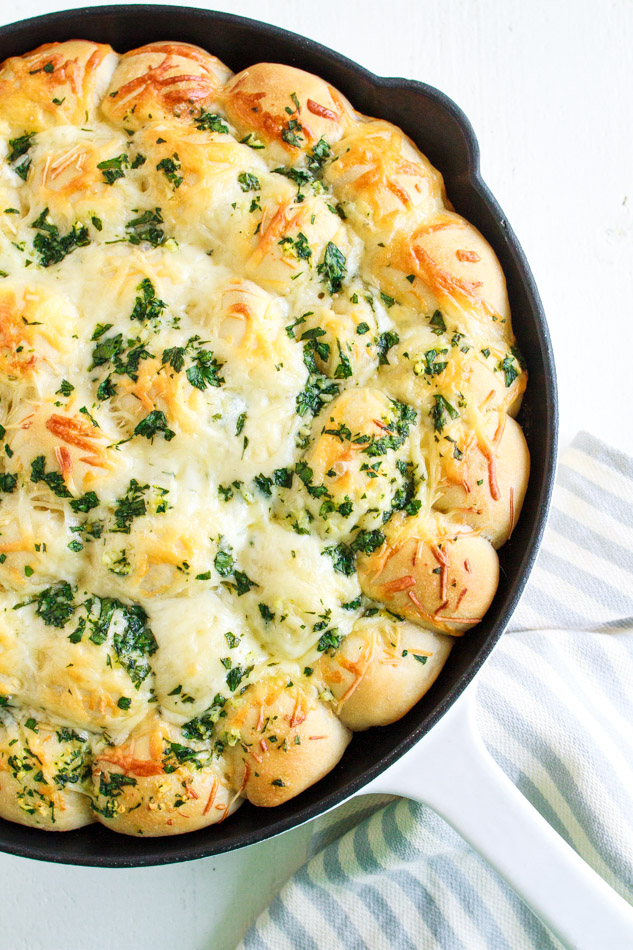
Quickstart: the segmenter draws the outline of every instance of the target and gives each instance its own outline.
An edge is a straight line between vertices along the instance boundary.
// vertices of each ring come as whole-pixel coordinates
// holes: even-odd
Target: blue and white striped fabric
[[[560,464],[551,517],[542,550],[513,623],[479,677],[478,702],[479,727],[491,752],[516,785],[562,836],[623,896],[633,903],[633,460],[582,432]],[[481,858],[429,808],[404,800],[367,796],[344,805],[315,823],[311,858],[286,885],[244,937],[240,950],[557,950],[561,946]]]

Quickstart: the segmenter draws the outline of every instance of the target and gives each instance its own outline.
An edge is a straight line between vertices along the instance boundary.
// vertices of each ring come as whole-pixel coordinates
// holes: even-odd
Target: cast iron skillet
[[[237,72],[258,61],[281,62],[314,72],[341,90],[359,112],[392,121],[409,135],[444,176],[448,195],[456,210],[480,229],[496,252],[506,276],[516,338],[528,364],[529,382],[519,418],[531,452],[531,478],[521,517],[510,541],[500,550],[501,576],[496,597],[484,620],[458,641],[437,683],[408,715],[393,725],[356,735],[338,766],[320,782],[296,798],[275,809],[256,808],[246,803],[225,823],[182,836],[138,839],[116,834],[98,824],[58,835],[0,820],[0,851],[36,859],[87,866],[124,867],[165,864],[208,856],[252,844],[299,825],[351,796],[411,748],[438,720],[471,681],[505,629],[532,568],[543,533],[554,480],[557,433],[556,369],[541,301],[524,254],[501,209],[480,177],[478,144],[468,119],[443,93],[421,82],[378,77],[336,52],[300,36],[260,22],[231,15],[181,7],[154,5],[130,5],[80,9],[38,17],[0,28],[0,59],[26,52],[46,42],[80,38],[111,44],[119,53],[162,38],[190,42],[206,48]]]

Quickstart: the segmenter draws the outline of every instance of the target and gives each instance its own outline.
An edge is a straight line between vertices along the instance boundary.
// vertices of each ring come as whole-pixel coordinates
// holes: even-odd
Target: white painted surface
[[[633,44],[633,3],[628,0],[367,0],[321,0],[318,4],[287,0],[237,0],[214,8],[271,22],[335,48],[377,73],[421,79],[447,92],[468,114],[481,144],[483,174],[516,231],[530,261],[548,314],[557,360],[561,398],[561,448],[584,426],[633,454],[630,384],[633,376],[633,94],[631,59]],[[0,950],[172,950],[232,950],[249,923],[305,857],[310,827],[233,854],[167,868],[109,871],[46,866],[0,854]],[[85,5],[71,0],[23,0],[19,5],[0,0],[0,24],[65,7]],[[190,0],[192,7],[210,5]]]

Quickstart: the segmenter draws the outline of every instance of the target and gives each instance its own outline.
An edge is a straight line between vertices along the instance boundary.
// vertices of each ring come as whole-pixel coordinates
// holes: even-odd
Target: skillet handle
[[[474,719],[474,688],[472,684],[417,746],[364,789],[363,793],[388,793],[410,798],[430,806],[470,843],[506,881],[541,920],[571,950],[633,950],[633,907],[622,898],[569,847],[519,791],[491,757],[477,731]]]

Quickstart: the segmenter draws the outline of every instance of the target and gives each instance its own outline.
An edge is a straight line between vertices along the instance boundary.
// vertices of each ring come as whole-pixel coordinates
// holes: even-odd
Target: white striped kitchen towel
[[[490,751],[517,786],[552,825],[618,892],[633,903],[633,459],[581,432],[563,458],[559,468],[550,521],[540,555],[511,626],[480,675],[477,698],[479,726]],[[525,950],[559,950],[560,945],[482,859],[430,809],[402,799],[367,797],[350,802],[315,822],[310,860],[294,875],[244,937],[239,950]]]

